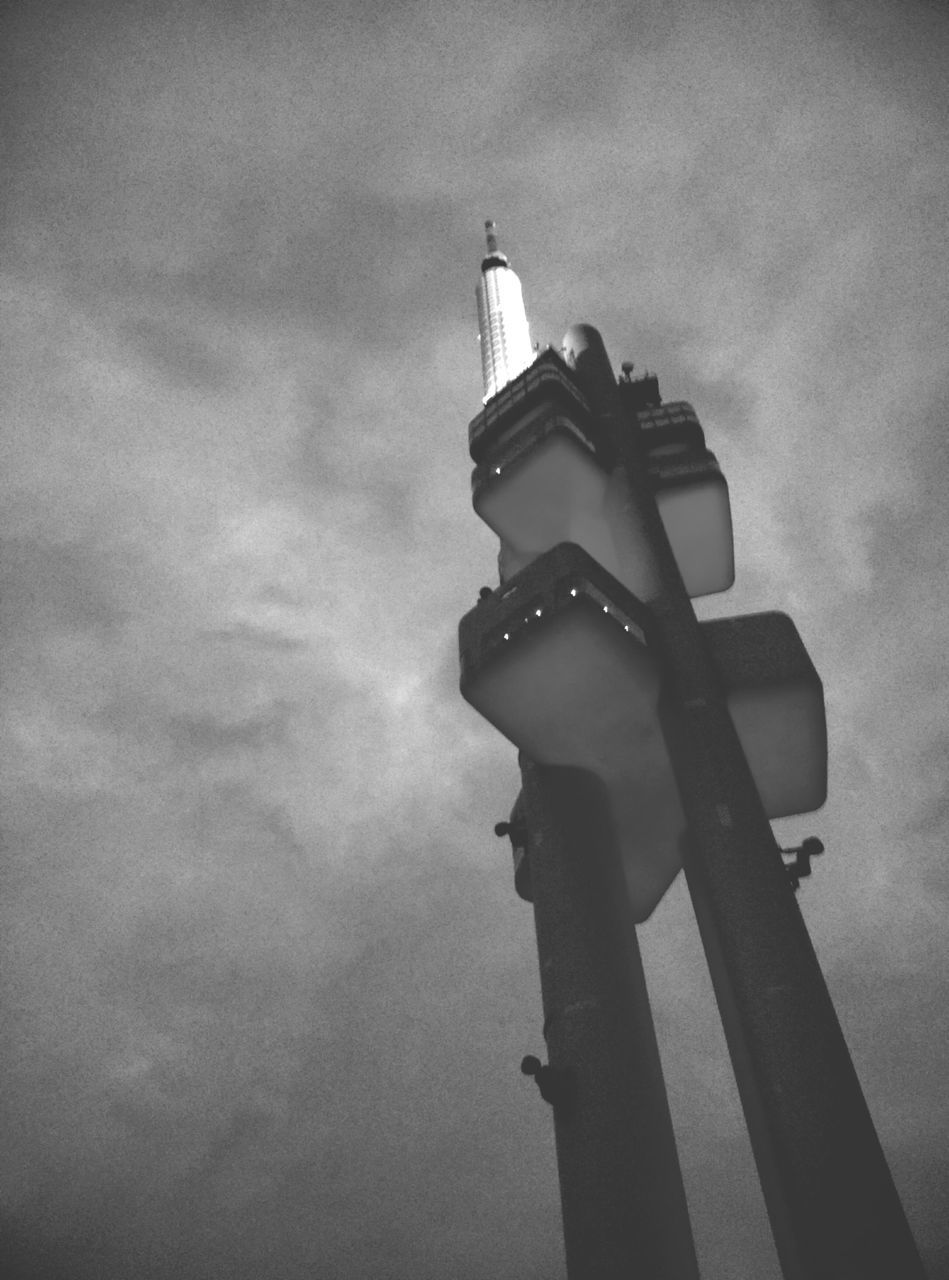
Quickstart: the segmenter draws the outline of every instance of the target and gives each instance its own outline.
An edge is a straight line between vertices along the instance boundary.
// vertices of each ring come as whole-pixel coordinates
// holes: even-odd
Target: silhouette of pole
[[[803,919],[687,595],[638,452],[635,423],[627,420],[600,334],[580,324],[567,331],[563,353],[612,435],[628,477],[633,503],[630,513],[663,586],[656,599],[647,600],[656,621],[667,678],[659,713],[689,830],[682,849],[684,867],[725,1031],[779,1258],[787,1280],[924,1280],[924,1272]]]
[[[522,805],[525,813],[530,880],[534,908],[549,1068],[540,1068],[536,1059],[525,1059],[523,1071],[536,1075],[543,1094],[553,1104],[568,1280],[698,1280],[698,1268],[659,1055],[634,926],[629,919],[624,878],[615,845],[603,783],[585,770],[537,765],[521,753]]]

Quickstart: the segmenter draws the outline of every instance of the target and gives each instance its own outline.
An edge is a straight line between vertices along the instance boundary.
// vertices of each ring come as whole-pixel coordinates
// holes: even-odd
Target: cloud
[[[733,592],[700,605],[703,616],[783,607],[793,614],[826,685],[832,790],[824,812],[778,825],[783,840],[819,831],[828,849],[799,895],[921,1242],[939,1258],[938,1164],[923,1119],[938,1112],[937,1012],[946,981],[942,674],[947,296],[939,262],[945,194],[945,17],[926,6],[804,4],[627,7],[206,5],[23,7],[8,20],[10,173],[5,230],[1,624],[4,641],[5,985],[13,1032],[4,1085],[15,1118],[2,1167],[2,1197],[22,1275],[301,1275],[552,1275],[563,1265],[550,1115],[516,1069],[521,1054],[543,1048],[530,910],[512,894],[509,848],[490,834],[518,791],[513,750],[458,699],[456,621],[495,574],[496,542],[470,513],[465,425],[479,405],[473,292],[482,217],[495,216],[521,276],[536,337],[554,342],[573,319],[597,322],[614,357],[658,369],[664,397],[692,399],[730,482],[739,572]],[[755,1183],[707,977],[681,883],[640,933],[706,1272],[727,1272],[740,1246],[756,1280],[775,1272]]]

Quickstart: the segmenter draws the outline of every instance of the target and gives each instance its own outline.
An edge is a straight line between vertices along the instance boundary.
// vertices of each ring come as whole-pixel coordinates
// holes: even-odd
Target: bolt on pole
[[[698,1280],[699,1274],[672,1124],[638,945],[625,900],[625,885],[612,831],[604,785],[587,770],[537,765],[521,753],[522,801],[526,816],[531,892],[533,900],[549,1063],[570,1088],[564,1102],[553,1105],[568,1280]]]
[[[588,326],[573,326],[565,340],[565,356],[613,436],[627,476],[632,501],[630,514],[651,555],[662,590],[648,602],[655,619],[668,680],[659,713],[689,830],[682,849],[683,862],[729,1048],[781,1266],[787,1280],[924,1280],[923,1269],[812,945],[686,592],[638,452],[634,423],[627,421],[600,334]]]

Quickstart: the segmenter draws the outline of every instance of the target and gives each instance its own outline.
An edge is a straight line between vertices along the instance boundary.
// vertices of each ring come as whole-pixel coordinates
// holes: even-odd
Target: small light
[[[627,624],[625,625],[624,626],[624,630],[629,633],[630,628],[628,624]]]
[[[603,607],[603,611],[608,613],[609,612],[608,607],[609,606],[604,605]]]
[[[542,612],[543,611],[539,608],[535,610],[535,615],[539,617],[541,616]]]
[[[575,597],[577,595],[577,591],[574,587],[574,589],[571,589],[570,594]]]
[[[495,468],[495,472],[496,476],[501,474],[501,470],[500,466]]]
[[[509,633],[504,633],[504,637],[503,637],[505,641],[509,639]]]

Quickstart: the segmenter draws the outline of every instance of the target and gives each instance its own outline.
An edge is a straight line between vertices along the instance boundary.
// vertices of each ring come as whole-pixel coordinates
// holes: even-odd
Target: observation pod
[[[463,617],[459,627],[462,696],[514,744],[538,763],[588,768],[606,783],[611,821],[623,863],[633,919],[640,923],[652,913],[681,867],[679,843],[685,832],[685,821],[657,713],[664,675],[648,608],[577,545],[565,543],[544,554]],[[789,617],[771,613],[702,623],[702,631],[768,818],[777,818],[819,807],[826,797],[826,735],[822,685]]]
[[[555,352],[548,350],[523,374],[501,392],[469,426],[470,452],[477,462],[471,477],[475,512],[500,536],[505,555],[514,557],[515,571],[561,542],[577,542],[615,575],[620,569],[605,513],[614,457],[606,434]]]
[[[726,693],[728,709],[742,745],[767,816],[772,819],[810,812],[823,806],[827,796],[827,735],[823,686],[792,619],[781,612],[768,612],[701,622],[700,628],[707,650]]]
[[[527,370],[495,396],[469,425],[469,449],[477,464],[472,474],[473,507],[502,542],[500,565],[504,581],[562,540],[578,543],[635,594],[648,601],[659,588],[629,524],[629,493],[624,471],[615,466],[615,448],[604,423],[595,414],[558,353],[548,350]],[[675,429],[681,416],[687,430],[673,437],[654,426],[648,436],[647,473],[689,596],[693,597],[727,589],[734,580],[733,540],[727,485],[712,454],[704,448],[704,434],[690,405],[649,411],[663,415]],[[688,419],[677,411],[689,409]]]
[[[693,407],[684,401],[641,409],[635,417],[650,484],[688,595],[694,598],[727,590],[734,584],[734,545],[728,486],[713,453],[705,447],[704,433]]]
[[[461,696],[532,759],[542,764],[579,766],[599,776],[608,785],[611,826],[622,845],[630,908],[635,921],[644,920],[653,911],[681,866],[676,838],[685,825],[658,717],[661,669],[648,640],[653,626],[649,610],[578,546],[566,542],[545,553],[460,620]]]

